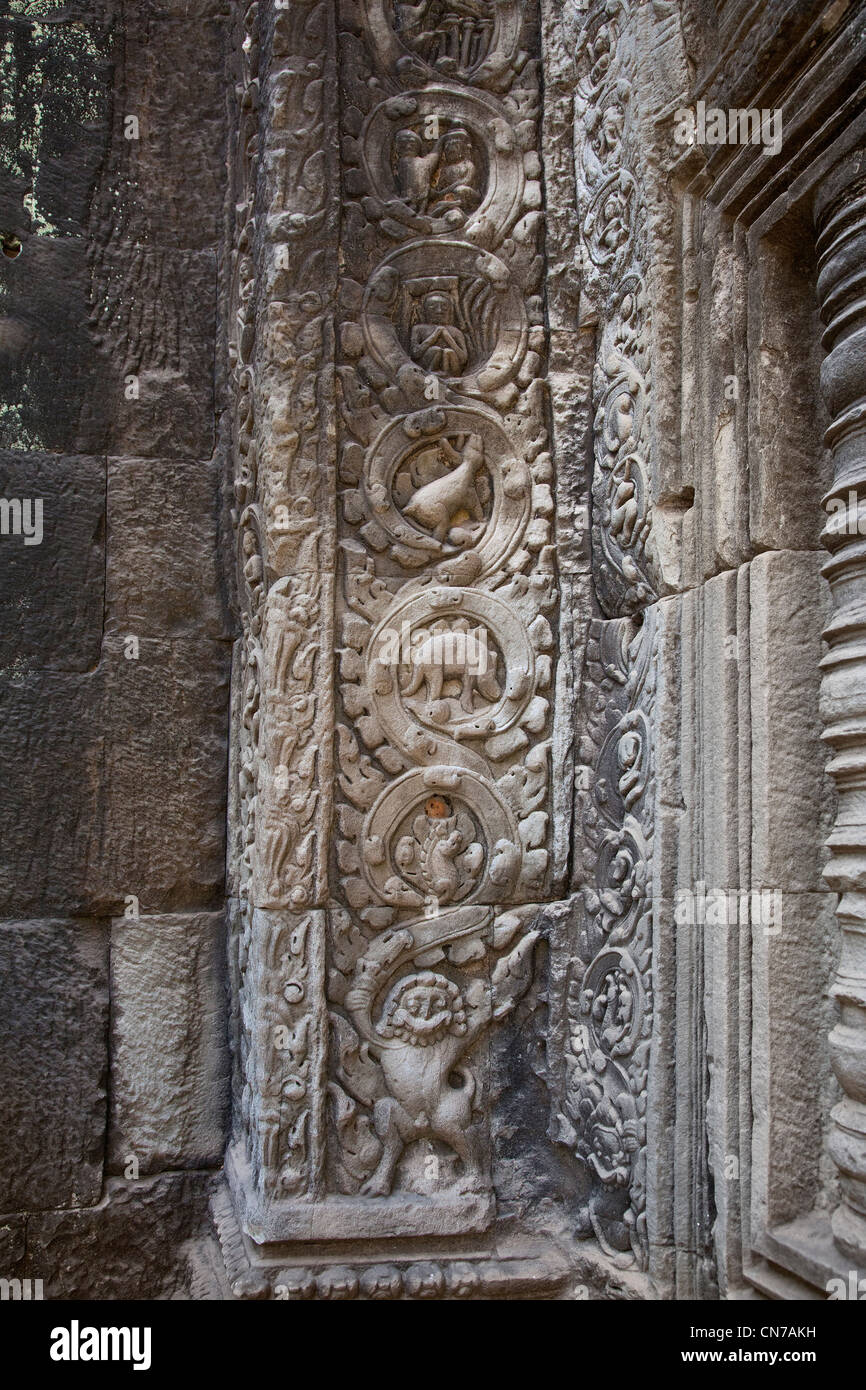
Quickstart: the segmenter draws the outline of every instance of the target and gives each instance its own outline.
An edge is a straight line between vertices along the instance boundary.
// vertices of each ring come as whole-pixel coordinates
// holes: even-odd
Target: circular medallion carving
[[[390,253],[372,275],[363,300],[361,324],[368,353],[393,378],[434,404],[449,388],[464,394],[486,394],[506,384],[516,374],[527,348],[528,327],[523,300],[502,261],[468,242],[420,240]]]
[[[364,874],[381,902],[419,908],[434,901],[439,908],[477,900],[496,902],[512,889],[521,868],[520,840],[514,816],[495,788],[477,773],[445,767],[433,767],[404,773],[382,792],[367,815],[362,836]]]
[[[491,231],[503,237],[520,210],[524,183],[523,160],[498,105],[482,94],[456,91],[449,87],[433,85],[424,90],[387,99],[370,112],[361,137],[363,163],[371,185],[383,205],[385,216],[394,217],[419,231],[438,234],[460,230],[469,239],[482,238]]]
[[[443,406],[392,421],[375,440],[366,457],[362,485],[369,510],[397,548],[397,559],[409,568],[471,549],[480,557],[482,574],[495,570],[518,545],[530,516],[531,480],[526,464],[514,454],[507,436],[493,414],[474,406]]]
[[[374,694],[376,714],[398,747],[411,748],[426,737],[421,729],[420,739],[413,735],[413,726],[420,725],[432,731],[447,730],[447,737],[431,756],[447,753],[462,761],[473,762],[464,740],[503,733],[517,723],[534,690],[535,654],[529,634],[515,608],[496,595],[481,590],[445,588],[427,590],[394,607],[373,634],[368,649],[368,687]]]
[[[606,180],[595,193],[585,216],[583,230],[585,241],[592,263],[601,268],[609,268],[615,264],[622,266],[628,258],[634,233],[637,202],[637,192],[635,180],[629,172],[623,169]]]
[[[516,55],[521,26],[521,8],[519,0],[421,0],[417,3],[404,3],[400,0],[362,0],[364,16],[376,49],[384,61],[406,77],[444,76],[478,82],[495,79],[505,72]]]
[[[607,948],[598,954],[587,969],[581,987],[581,1012],[586,1016],[592,1041],[607,1055],[617,1057],[631,1053],[639,1040],[644,1014],[644,992],[637,967],[627,951]]]

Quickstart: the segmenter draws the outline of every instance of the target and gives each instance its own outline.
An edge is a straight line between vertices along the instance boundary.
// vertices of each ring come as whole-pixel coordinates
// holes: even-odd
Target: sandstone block
[[[136,1158],[140,1175],[162,1168],[218,1166],[222,1156],[228,1081],[224,917],[222,913],[197,914],[114,920],[111,939],[112,1041],[110,1160],[114,1169],[122,1172],[130,1157]]]
[[[0,923],[0,977],[3,981],[4,1011],[2,1034],[0,1092],[4,1098],[4,1118],[0,1133],[0,1209],[43,1211],[53,1208],[90,1206],[100,1199],[105,1129],[108,997],[107,984],[108,945],[106,933],[99,925],[57,921]]]

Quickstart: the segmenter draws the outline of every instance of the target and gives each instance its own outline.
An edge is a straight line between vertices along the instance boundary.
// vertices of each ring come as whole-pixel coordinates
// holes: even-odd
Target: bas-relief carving
[[[371,43],[371,51],[378,55],[384,68],[404,81],[431,79],[438,75],[499,89],[506,85],[516,66],[527,57],[519,48],[524,17],[522,0],[419,0],[418,5],[399,3],[395,0],[361,0],[361,10]]]
[[[342,79],[345,96],[344,279],[338,356],[342,525],[339,612],[341,720],[338,725],[340,911],[332,912],[331,1178],[337,1191],[368,1196],[405,1192],[433,1197],[490,1188],[482,1035],[512,1010],[530,983],[536,931],[526,928],[547,876],[549,724],[556,586],[549,529],[553,506],[541,384],[544,348],[536,139],[537,85],[533,64],[513,76],[521,7],[458,4],[360,8],[365,44],[344,39]]]
[[[237,941],[243,1124],[255,1179],[270,1196],[301,1204],[401,1209],[401,1234],[425,1230],[422,1209],[491,1190],[487,1040],[529,988],[537,954],[537,905],[548,893],[548,748],[558,595],[550,539],[552,469],[545,430],[540,168],[534,142],[538,85],[516,5],[366,3],[347,7],[341,37],[342,213],[340,313],[329,299],[335,264],[322,136],[329,101],[323,74],[337,56],[322,5],[302,4],[283,16],[266,98],[274,113],[256,134],[255,8],[246,53],[235,274],[236,510],[244,633],[235,686],[235,882],[242,907]],[[571,1152],[580,1174],[574,1228],[621,1266],[646,1266],[646,1084],[652,1021],[651,938],[653,603],[658,591],[651,530],[648,254],[629,5],[612,0],[572,15],[575,70],[574,162],[582,303],[595,327],[592,525],[593,576],[604,621],[593,624],[581,700],[576,888],[582,901],[568,966],[566,1058],[556,1079],[554,1137]],[[485,1284],[478,1265],[400,1263],[291,1270],[289,1297],[454,1297]],[[832,1038],[848,1086],[834,1141],[846,1188],[836,1235],[850,1253],[862,1182],[851,1071],[852,973],[836,982],[847,1017]],[[263,157],[279,189],[256,220],[251,207]],[[322,658],[333,649],[338,656],[336,709]],[[336,538],[322,478],[337,475]],[[331,864],[327,864],[330,782],[337,784]],[[334,777],[322,764],[334,728]],[[337,378],[332,402],[325,401],[333,359]]]
[[[235,657],[231,875],[239,909],[232,952],[236,970],[239,1116],[255,1181],[263,1191],[286,1195],[312,1191],[318,1179],[323,1043],[324,916],[318,911],[292,916],[322,902],[326,889],[327,830],[330,817],[330,747],[321,727],[330,714],[330,640],[333,586],[323,457],[328,446],[326,357],[332,313],[321,245],[327,234],[328,196],[322,153],[329,32],[326,7],[309,1],[276,15],[273,45],[286,56],[275,72],[259,73],[259,5],[246,11],[236,167],[236,243],[233,255],[230,355],[234,387],[235,521],[242,634]]]
[[[235,383],[235,516],[242,626],[240,746],[237,779],[241,842],[236,870],[238,896],[262,906],[302,907],[320,900],[324,887],[324,814],[319,746],[312,733],[327,704],[325,652],[329,627],[328,541],[323,529],[322,456],[327,434],[325,353],[328,303],[321,284],[321,256],[274,258],[274,214],[267,216],[268,240],[262,248],[253,209],[263,174],[282,209],[290,187],[292,209],[281,212],[295,241],[321,237],[326,198],[321,157],[326,37],[322,7],[307,2],[277,16],[286,50],[300,59],[269,78],[267,133],[254,120],[259,100],[257,5],[248,10],[238,169],[240,185],[236,216],[239,233],[234,258],[235,333],[229,347]]]
[[[576,1234],[594,1239],[621,1264],[646,1265],[645,1165],[647,1087],[652,1013],[652,974],[651,862],[653,835],[651,713],[655,680],[654,619],[650,613],[639,628],[629,619],[592,623],[587,652],[587,686],[581,706],[581,756],[587,776],[579,778],[578,809],[580,858],[576,876],[583,903],[576,956],[569,968],[568,1026],[562,1096],[556,1137],[573,1151],[583,1173]]]
[[[344,141],[344,158],[359,160],[370,191],[364,198],[364,213],[395,241],[458,231],[464,238],[483,246],[512,226],[526,200],[540,208],[541,190],[536,178],[527,194],[527,172],[538,173],[534,161],[526,161],[510,124],[503,117],[501,106],[482,91],[456,90],[444,84],[432,84],[426,88],[393,96],[375,106],[363,123],[358,138]]]
[[[576,714],[578,754],[575,830],[575,887],[579,890],[576,932],[569,942],[564,999],[567,1035],[551,1135],[571,1151],[581,1172],[574,1232],[597,1242],[619,1267],[646,1268],[646,1110],[652,1012],[651,860],[653,836],[652,709],[654,694],[654,574],[649,487],[650,408],[649,316],[645,282],[648,253],[638,153],[641,147],[633,83],[635,56],[631,6],[615,1],[570,13],[569,49],[574,53],[574,159],[578,236],[577,252],[584,317],[595,324],[591,499],[592,577],[599,605],[609,620],[591,623]]]
[[[598,320],[596,362],[592,389],[595,409],[592,526],[593,572],[601,608],[609,617],[640,610],[657,596],[652,545],[649,488],[649,411],[650,379],[648,302],[645,287],[647,256],[646,219],[639,180],[639,136],[634,83],[634,41],[629,32],[631,5],[617,2],[591,6],[575,38],[575,166],[583,291]]]
[[[285,1203],[406,1198],[403,1233],[412,1231],[411,1199],[442,1199],[490,1192],[485,1034],[514,1009],[533,978],[535,904],[547,891],[550,713],[557,593],[550,533],[554,502],[544,414],[540,164],[536,148],[537,73],[517,44],[524,23],[519,5],[432,7],[420,29],[406,7],[347,7],[339,37],[330,30],[326,6],[310,3],[275,13],[268,70],[258,73],[258,7],[248,10],[233,293],[238,577],[243,626],[235,679],[234,880],[240,907],[235,941],[240,1109],[246,1167],[262,1199]],[[322,154],[337,70],[343,96],[340,314],[334,322],[336,168]],[[336,595],[332,531],[338,508],[321,480],[337,474],[341,488]],[[337,649],[340,705],[332,724],[329,651]],[[336,830],[330,835],[330,744],[335,744]],[[329,353],[335,356],[338,421],[331,414]],[[338,636],[329,635],[335,597]]]
[[[247,1040],[241,1115],[251,1139],[251,1166],[257,1179],[275,1174],[277,1190],[289,1196],[315,1186],[321,1112],[322,1069],[324,1061],[323,1016],[324,964],[324,925],[320,911],[296,918],[254,912],[242,934],[240,964],[245,983],[240,1007]]]
[[[277,55],[265,83],[268,121],[244,134],[235,264],[236,518],[244,633],[236,687],[235,879],[241,906],[236,944],[242,1127],[252,1177],[262,1195],[284,1203],[402,1200],[401,1231],[436,1229],[430,1207],[491,1193],[486,1037],[528,991],[534,968],[537,906],[549,890],[549,756],[558,592],[551,535],[554,502],[546,426],[537,67],[519,48],[514,5],[431,7],[430,31],[374,2],[346,12],[336,48],[319,5],[276,14]],[[644,1116],[649,999],[648,920],[640,902],[651,834],[644,807],[649,744],[639,711],[648,689],[637,641],[601,661],[598,680],[614,683],[583,815],[584,844],[595,868],[572,978],[570,1041],[559,1125],[586,1178],[576,1225],[615,1254],[642,1257]],[[587,151],[582,234],[600,283],[614,284],[597,383],[597,513],[608,521],[600,542],[626,609],[644,600],[646,387],[642,279],[633,262],[640,224],[635,178],[616,166],[624,124],[611,112],[602,123],[596,170]],[[320,146],[336,57],[343,102],[340,311],[331,319],[334,266],[317,249],[330,218]],[[326,470],[337,471],[337,579],[327,513]],[[254,6],[242,105],[258,100]],[[336,803],[330,867],[327,751],[334,726]],[[332,717],[325,654],[337,650],[339,701]],[[272,198],[254,223],[250,211],[262,182]],[[322,388],[336,381],[335,416]]]

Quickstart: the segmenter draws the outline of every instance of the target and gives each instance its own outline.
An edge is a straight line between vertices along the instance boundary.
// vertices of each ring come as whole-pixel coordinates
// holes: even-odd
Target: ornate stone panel
[[[574,103],[574,165],[579,241],[577,251],[587,309],[597,319],[593,398],[592,556],[594,577],[600,605],[608,617],[637,611],[653,601],[659,591],[651,534],[650,499],[650,303],[646,286],[648,259],[646,197],[640,171],[645,152],[638,107],[638,7],[623,0],[588,4],[584,13],[572,17],[576,88]]]
[[[580,1239],[595,1239],[620,1267],[647,1267],[646,1164],[648,1077],[653,1015],[652,948],[653,879],[652,858],[654,824],[652,715],[655,690],[655,613],[651,611],[640,626],[628,619],[592,623],[587,647],[585,692],[580,707],[581,729],[576,878],[580,893],[575,915],[578,927],[563,986],[566,1027],[561,1086],[553,1134],[574,1153],[580,1175],[575,1231]]]
[[[863,756],[864,681],[862,654],[864,572],[862,530],[866,409],[866,197],[866,151],[861,149],[837,166],[819,188],[816,203],[819,299],[826,328],[823,344],[828,354],[822,367],[822,389],[831,419],[825,440],[833,453],[834,477],[825,501],[829,517],[821,537],[831,554],[823,569],[833,595],[834,613],[823,633],[829,649],[823,660],[821,705],[825,726],[823,737],[834,753],[829,766],[839,793],[838,813],[828,844],[831,854],[824,877],[841,896],[836,910],[843,944],[832,992],[839,1006],[839,1018],[830,1035],[831,1060],[844,1094],[833,1112],[830,1151],[841,1178],[841,1202],[832,1215],[833,1236],[843,1255],[861,1266],[866,1260],[866,929],[864,858],[866,831],[863,822],[864,761]]]
[[[423,1227],[459,1210],[463,1221],[485,1224],[491,1208],[483,1055],[488,1030],[512,1010],[530,982],[536,933],[516,906],[543,898],[548,878],[550,708],[556,587],[550,531],[553,502],[542,383],[544,356],[536,67],[517,44],[534,40],[523,6],[361,5],[341,38],[343,219],[338,366],[340,516],[337,876],[331,918],[331,1033],[329,1187],[367,1199],[394,1194]]]
[[[552,533],[554,498],[547,416],[537,35],[531,4],[347,4],[308,3],[247,11],[234,263],[235,511],[243,634],[235,659],[234,848],[235,1136],[227,1164],[240,1231],[223,1239],[244,1246],[389,1237],[413,1241],[489,1232],[485,1257],[501,1261],[469,1281],[524,1278],[495,1235],[492,1037],[533,986],[543,921],[538,908],[551,894],[550,758],[559,596]],[[252,1255],[238,1289],[272,1288]]]
[[[650,1050],[654,1024],[652,980],[655,686],[658,579],[651,532],[651,325],[646,284],[649,260],[644,133],[639,108],[639,7],[613,1],[551,11],[546,21],[546,73],[553,89],[549,102],[546,160],[561,199],[568,198],[575,211],[552,215],[550,252],[560,371],[571,372],[569,398],[556,397],[557,461],[580,439],[588,453],[586,491],[575,461],[566,465],[574,496],[562,500],[569,513],[560,544],[560,559],[579,577],[589,567],[595,610],[573,613],[575,656],[573,704],[575,809],[571,885],[576,893],[557,939],[551,1061],[555,1076],[550,1136],[569,1152],[577,1168],[575,1207],[568,1220],[578,1238],[597,1244],[620,1269],[647,1269],[647,1118]],[[591,537],[589,564],[580,547],[581,520]],[[583,419],[572,395],[582,387],[589,398]],[[587,375],[577,375],[566,348]]]
[[[331,679],[334,531],[331,456],[333,397],[332,343],[334,286],[327,248],[336,246],[336,193],[329,173],[327,89],[334,90],[333,29],[328,7],[307,0],[268,17],[269,62],[261,60],[262,14],[255,3],[246,12],[239,108],[230,352],[234,384],[235,526],[242,635],[235,652],[230,874],[237,907],[231,954],[235,995],[235,1105],[243,1140],[242,1166],[261,1198],[316,1190],[322,1163],[322,1087],[325,912],[331,796]]]

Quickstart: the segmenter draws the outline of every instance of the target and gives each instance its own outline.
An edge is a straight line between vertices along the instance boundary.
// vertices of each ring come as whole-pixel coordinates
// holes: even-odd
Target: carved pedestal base
[[[364,1204],[350,1201],[338,1205],[347,1212],[347,1224],[339,1230],[339,1212],[327,1204],[334,1225],[328,1226],[321,1207],[308,1207],[310,1222],[315,1212],[316,1227],[294,1238],[259,1246],[242,1231],[236,1216],[236,1202],[225,1187],[212,1200],[212,1210],[231,1296],[241,1299],[424,1299],[477,1298],[559,1299],[571,1297],[575,1276],[565,1255],[549,1242],[511,1237],[505,1241],[474,1233],[466,1224],[460,1234],[442,1231],[442,1207],[437,1208],[438,1235],[421,1245],[417,1239],[397,1239],[391,1202],[368,1204],[389,1209],[379,1230],[357,1225]]]
[[[754,1251],[761,1263],[754,1263],[749,1271],[750,1282],[769,1297],[824,1300],[839,1297],[839,1289],[843,1290],[842,1297],[847,1298],[851,1277],[857,1287],[862,1274],[840,1250],[834,1236],[830,1215],[827,1211],[813,1211],[786,1224],[766,1231]]]
[[[227,1154],[226,1173],[239,1218],[256,1243],[441,1236],[483,1232],[490,1226],[494,1211],[494,1200],[491,1192],[457,1194],[451,1199],[425,1199],[415,1194],[396,1194],[386,1198],[330,1195],[326,1201],[315,1202],[292,1199],[264,1202],[255,1190],[241,1150],[236,1146]]]

